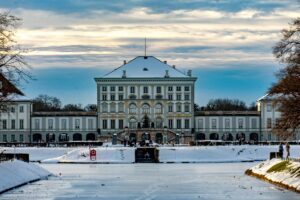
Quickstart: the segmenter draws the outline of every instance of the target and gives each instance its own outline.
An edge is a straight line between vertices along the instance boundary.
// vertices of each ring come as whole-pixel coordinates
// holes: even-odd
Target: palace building
[[[195,84],[198,78],[193,76],[191,69],[184,73],[173,65],[169,65],[166,61],[162,61],[152,56],[139,56],[127,62],[102,77],[95,78],[97,92],[97,112],[33,112],[31,100],[12,100],[1,103],[0,116],[0,143],[15,142],[27,143],[52,142],[75,142],[82,141],[121,142],[125,141],[138,142],[150,140],[160,144],[165,143],[188,143],[192,141],[214,140],[231,141],[248,141],[252,142],[263,141],[274,141],[279,139],[271,131],[280,115],[278,108],[274,102],[274,98],[267,95],[257,100],[258,111],[204,111],[194,112]],[[0,76],[0,92],[6,95],[10,93],[23,94],[2,76]],[[300,140],[300,133],[298,129],[291,140]]]
[[[197,78],[192,76],[191,69],[185,74],[173,66],[168,65],[167,61],[162,61],[152,56],[140,56],[128,62],[124,61],[123,65],[102,77],[95,79],[97,85],[98,127],[101,131],[101,137],[110,136],[115,133],[131,140],[133,139],[138,141],[145,137],[167,142],[175,137],[176,133],[190,135],[194,126],[194,85]]]

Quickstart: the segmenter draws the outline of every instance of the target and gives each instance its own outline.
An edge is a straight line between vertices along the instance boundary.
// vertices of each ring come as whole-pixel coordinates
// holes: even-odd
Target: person
[[[286,144],[286,160],[288,160],[290,155],[290,146],[288,142]]]
[[[280,143],[279,148],[279,154],[280,158],[283,158],[283,154],[284,148],[283,150],[283,145],[284,144]]]

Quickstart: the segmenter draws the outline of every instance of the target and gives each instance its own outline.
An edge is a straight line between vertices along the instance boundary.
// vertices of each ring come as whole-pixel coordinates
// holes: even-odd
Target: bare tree
[[[289,28],[282,30],[282,36],[281,40],[277,43],[273,50],[273,53],[280,62],[285,64],[285,68],[284,68],[277,73],[277,77],[278,81],[269,89],[269,94],[274,96],[276,99],[275,103],[279,106],[279,111],[281,111],[281,118],[277,122],[273,130],[273,132],[286,139],[294,135],[296,129],[300,128],[300,18],[297,18],[291,23]]]
[[[16,29],[20,26],[20,19],[6,12],[4,13],[0,13],[0,73],[1,77],[0,99],[0,106],[2,101],[7,101],[11,94],[15,93],[9,89],[12,93],[5,92],[6,88],[4,86],[3,82],[9,82],[12,84],[6,84],[6,86],[13,84],[14,85],[18,86],[22,80],[27,81],[32,78],[29,72],[29,65],[25,61],[22,55],[26,50],[21,49],[17,43],[14,38]]]

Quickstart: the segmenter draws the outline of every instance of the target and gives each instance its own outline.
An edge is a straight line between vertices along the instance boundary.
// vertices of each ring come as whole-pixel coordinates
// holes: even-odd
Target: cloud
[[[242,67],[247,63],[274,64],[275,61],[271,53],[271,48],[279,38],[279,32],[282,28],[287,27],[291,18],[299,15],[296,9],[279,1],[270,2],[261,0],[249,3],[242,1],[210,1],[177,1],[178,5],[163,1],[129,1],[132,5],[124,5],[124,3],[111,3],[105,2],[100,9],[97,1],[70,1],[66,5],[64,1],[61,7],[54,5],[55,1],[49,1],[45,4],[30,0],[27,6],[19,4],[12,12],[23,19],[23,25],[16,35],[16,39],[23,46],[30,50],[26,55],[32,66],[37,68],[58,67],[97,67],[105,69],[112,69],[119,66],[123,59],[131,59],[136,56],[143,54],[143,48],[144,37],[148,37],[148,53],[185,68],[219,68],[230,67],[238,63]],[[7,2],[3,7],[9,7]],[[228,7],[233,5],[232,10]]]

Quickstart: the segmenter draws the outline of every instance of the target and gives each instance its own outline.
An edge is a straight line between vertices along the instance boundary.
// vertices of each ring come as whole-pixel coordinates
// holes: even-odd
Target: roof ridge
[[[115,71],[119,69],[128,64],[134,60],[140,57],[146,57],[144,56],[138,56],[130,60],[124,64],[114,69],[108,73],[103,76],[104,77],[109,75]],[[148,57],[154,57],[152,56],[145,56]]]
[[[178,68],[173,68],[173,66],[172,66],[167,63],[165,63],[159,59],[153,56],[151,56],[162,63],[167,65],[169,68],[173,69],[186,76],[187,76],[185,73],[180,70],[176,69]]]

